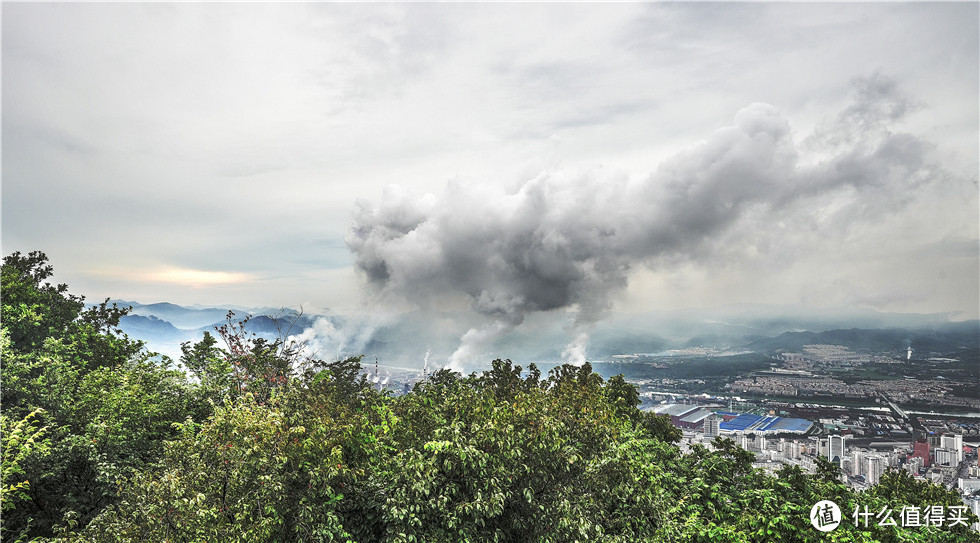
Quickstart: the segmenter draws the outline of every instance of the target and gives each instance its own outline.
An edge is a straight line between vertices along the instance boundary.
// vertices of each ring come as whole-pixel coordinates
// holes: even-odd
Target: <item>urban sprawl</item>
[[[905,358],[855,352],[839,345],[806,345],[801,353],[781,353],[772,357],[773,367],[729,380],[722,393],[685,394],[678,391],[685,384],[675,379],[631,379],[641,392],[644,410],[668,416],[673,424],[685,432],[681,445],[686,450],[696,443],[711,448],[711,442],[718,437],[732,439],[738,446],[754,454],[756,467],[774,472],[788,463],[813,473],[819,456],[839,465],[844,481],[856,490],[866,489],[878,483],[885,470],[906,470],[914,476],[937,483],[960,492],[963,502],[975,513],[980,514],[980,397],[962,391],[977,390],[972,380],[936,374],[936,369],[959,361],[935,356],[914,360],[911,349]],[[924,378],[923,372],[932,372],[932,379]],[[865,374],[867,379],[854,379]]]

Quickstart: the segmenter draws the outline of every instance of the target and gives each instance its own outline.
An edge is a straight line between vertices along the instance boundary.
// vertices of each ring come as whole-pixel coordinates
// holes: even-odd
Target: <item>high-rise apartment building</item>
[[[851,471],[851,475],[855,476],[864,475],[867,467],[865,462],[866,454],[862,451],[856,450],[852,452]]]
[[[866,458],[867,467],[865,475],[867,483],[870,485],[876,485],[880,480],[881,476],[884,472],[887,465],[886,459],[880,455],[872,454]]]
[[[940,447],[954,451],[955,455],[955,461],[957,464],[963,461],[963,446],[962,435],[956,434],[942,435],[940,441]]]
[[[842,459],[846,456],[846,436],[842,435],[832,435],[828,437],[827,459],[832,462],[836,462],[840,463]]]

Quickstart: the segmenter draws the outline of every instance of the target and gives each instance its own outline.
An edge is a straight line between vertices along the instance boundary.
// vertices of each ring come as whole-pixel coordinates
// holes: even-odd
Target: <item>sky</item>
[[[56,278],[87,298],[213,305],[296,306],[345,312],[464,309],[484,320],[466,334],[476,343],[519,327],[529,315],[555,313],[583,330],[611,314],[757,303],[813,307],[859,307],[889,312],[946,313],[956,320],[980,318],[980,201],[978,197],[980,4],[966,3],[730,3],[526,4],[126,3],[50,4],[5,2],[2,7],[2,252],[42,250],[55,268]]]

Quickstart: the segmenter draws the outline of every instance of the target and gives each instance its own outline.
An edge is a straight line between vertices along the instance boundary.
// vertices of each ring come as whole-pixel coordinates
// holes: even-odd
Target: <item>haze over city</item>
[[[980,200],[978,196],[978,6],[974,3],[880,4],[475,4],[24,4],[3,6],[3,252],[44,250],[61,280],[88,298],[212,305],[289,306],[357,315],[465,312],[473,319],[453,357],[519,329],[529,317],[559,321],[568,331],[567,357],[581,359],[591,328],[618,314],[761,303],[810,309],[849,308],[902,313],[940,313],[952,320],[980,319]]]

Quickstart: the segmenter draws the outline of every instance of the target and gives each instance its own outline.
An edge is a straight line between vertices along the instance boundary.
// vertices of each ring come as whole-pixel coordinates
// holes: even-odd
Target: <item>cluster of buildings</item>
[[[743,375],[726,384],[726,397],[648,390],[645,410],[670,417],[672,423],[685,432],[680,446],[685,449],[696,443],[709,447],[716,437],[728,438],[755,456],[754,467],[774,472],[789,464],[813,473],[821,457],[841,467],[842,481],[860,491],[878,484],[888,470],[906,470],[917,479],[930,481],[959,492],[964,504],[980,516],[980,422],[968,415],[960,418],[945,411],[980,411],[980,397],[970,393],[963,378],[947,378],[908,364],[912,353],[902,359],[871,353],[858,353],[839,345],[805,345],[800,353],[782,353],[772,357],[782,366]],[[927,358],[926,362],[935,365],[951,364],[959,360]]]
[[[877,390],[873,384],[857,383],[853,385],[849,385],[838,379],[821,376],[803,376],[780,374],[773,372],[765,372],[768,374],[761,374],[737,380],[726,386],[737,393],[768,397],[780,396],[785,397],[799,397],[828,396],[854,398],[868,398],[876,396]]]
[[[916,477],[936,483],[959,492],[964,503],[976,514],[980,515],[980,459],[976,457],[977,447],[966,446],[961,434],[935,434],[911,443],[872,443],[867,447],[852,447],[849,451],[846,442],[847,436],[829,436],[826,450],[826,457],[839,462],[849,484],[853,487],[863,489],[877,484],[887,469],[904,469]]]
[[[811,473],[815,471],[818,456],[841,466],[843,480],[852,488],[863,490],[878,484],[886,470],[908,470],[914,477],[945,486],[959,493],[964,504],[980,517],[980,460],[977,456],[977,447],[964,444],[962,434],[931,435],[924,439],[910,443],[889,441],[867,443],[864,447],[852,446],[849,435],[809,436],[789,436],[769,437],[763,434],[743,432],[718,432],[711,419],[706,419],[706,424],[698,431],[686,431],[681,446],[686,449],[696,442],[709,447],[715,435],[731,438],[739,446],[755,455],[753,466],[774,473],[786,465],[795,465]]]
[[[891,354],[873,353],[859,353],[840,345],[811,344],[804,345],[801,353],[785,352],[772,356],[783,368],[758,373],[727,385],[735,393],[766,397],[826,397],[863,399],[886,396],[896,403],[974,409],[980,409],[980,398],[974,394],[957,395],[955,383],[943,377],[934,377],[936,372],[923,372],[921,367],[911,367],[907,364],[912,358],[912,350],[910,346],[907,358],[895,358]],[[959,362],[954,358],[928,357],[917,361],[938,365]],[[840,379],[851,372],[855,375],[866,375],[866,379]],[[887,378],[881,378],[879,369],[891,375]],[[870,367],[870,373],[863,371]]]
[[[764,414],[737,413],[717,405],[696,405],[669,403],[650,406],[647,411],[670,417],[672,424],[685,431],[681,446],[686,449],[696,442],[711,448],[711,441],[719,436],[731,439],[739,446],[755,455],[754,467],[774,472],[786,465],[795,465],[809,472],[815,471],[817,457],[839,464],[844,481],[853,488],[860,490],[877,485],[886,471],[902,469],[923,480],[928,480],[959,492],[965,504],[980,516],[980,461],[977,457],[978,443],[964,443],[964,433],[970,440],[978,437],[974,428],[947,424],[941,432],[928,432],[925,438],[916,441],[903,429],[900,434],[875,431],[873,425],[881,422],[873,415],[857,422],[870,425],[861,432],[853,432],[844,420],[822,419],[820,424],[804,419]],[[890,420],[883,412],[882,419]]]
[[[874,361],[873,355],[861,355],[844,346],[836,345],[812,344],[803,346],[801,353],[787,352],[779,354],[772,357],[782,362],[786,369],[806,370],[816,367],[832,367],[855,366]]]
[[[850,384],[833,377],[808,374],[803,371],[790,372],[786,371],[757,372],[752,376],[739,379],[725,386],[734,393],[765,397],[791,397],[812,398],[823,397],[832,398],[871,399],[884,394],[897,403],[974,408],[980,408],[980,398],[972,398],[957,396],[952,393],[951,383],[941,380],[922,381],[917,379],[863,380]]]

